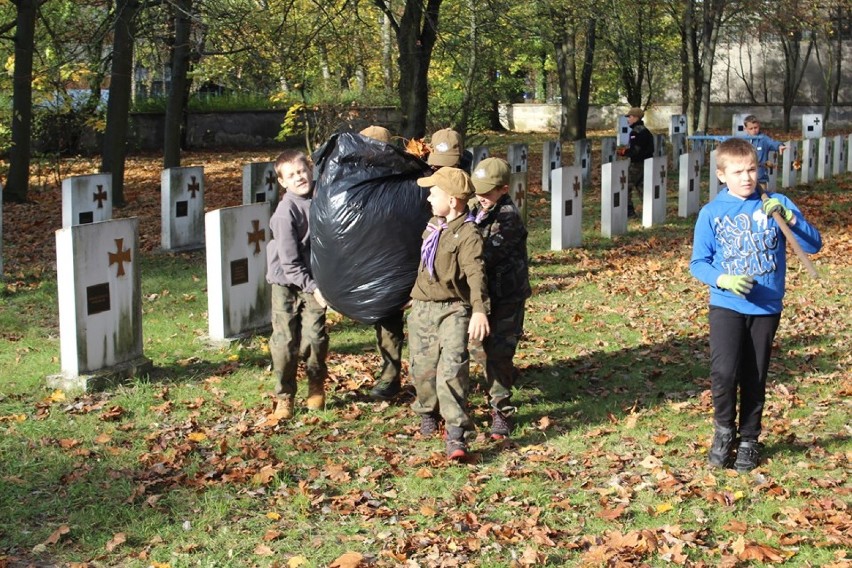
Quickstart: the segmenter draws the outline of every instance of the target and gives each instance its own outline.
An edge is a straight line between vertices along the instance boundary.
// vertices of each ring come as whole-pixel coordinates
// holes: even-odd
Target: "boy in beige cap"
[[[461,161],[462,137],[457,131],[448,128],[436,131],[432,136],[430,144],[431,150],[426,162],[435,170],[441,167],[458,167]]]
[[[439,412],[446,425],[446,457],[460,461],[467,456],[465,433],[474,429],[466,408],[469,384],[469,363],[468,340],[481,341],[489,334],[488,314],[489,304],[483,256],[483,243],[466,205],[474,189],[468,174],[457,168],[443,167],[430,176],[417,180],[418,186],[431,188],[428,200],[434,214],[423,235],[420,267],[411,295],[412,306],[408,321],[410,349],[411,377],[416,390],[416,399],[411,407],[421,418],[421,435],[431,435],[437,431]]]
[[[512,426],[512,417],[516,411],[511,401],[512,390],[519,373],[512,362],[523,327],[526,300],[531,294],[528,265],[527,240],[528,234],[519,211],[509,194],[510,164],[499,158],[487,158],[478,163],[471,176],[478,204],[473,210],[476,225],[484,241],[484,255],[490,305],[489,325],[490,333],[481,343],[474,342],[471,346],[471,355],[484,368],[492,414],[491,438],[501,441],[509,436]]]
[[[359,132],[361,135],[386,143],[391,143],[391,139],[392,139],[390,131],[386,128],[376,125],[372,125],[365,128]]]

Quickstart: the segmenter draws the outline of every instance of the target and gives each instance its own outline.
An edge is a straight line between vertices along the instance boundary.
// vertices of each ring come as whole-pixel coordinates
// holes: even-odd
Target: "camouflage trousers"
[[[472,341],[470,345],[471,356],[484,370],[491,408],[505,414],[512,414],[515,410],[511,402],[512,389],[517,380],[519,373],[513,362],[519,338],[523,332],[525,301],[501,303],[492,302],[489,318],[490,334],[481,342]]]
[[[439,412],[447,427],[455,427],[467,430],[472,429],[472,423],[467,412],[467,400],[469,385],[468,327],[472,310],[460,301],[448,302],[432,302],[414,300],[408,319],[410,362],[410,372],[417,396],[411,408],[418,414],[434,414]]]
[[[374,324],[377,346],[383,361],[381,373],[377,383],[400,382],[402,363],[402,354],[404,339],[404,313],[401,309],[397,314],[385,318]]]
[[[299,361],[304,360],[309,382],[323,382],[327,375],[326,357],[328,352],[329,338],[326,327],[326,308],[321,308],[312,295],[291,286],[272,285],[272,333],[269,340],[269,348],[272,360],[273,373],[276,379],[276,396],[294,396],[297,390],[296,377]]]

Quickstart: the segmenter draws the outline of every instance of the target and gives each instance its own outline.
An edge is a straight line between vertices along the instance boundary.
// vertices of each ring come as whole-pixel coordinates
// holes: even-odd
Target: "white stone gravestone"
[[[489,157],[489,150],[487,146],[474,146],[467,149],[471,154],[471,165],[470,172],[474,171],[479,163],[483,160]]]
[[[672,136],[676,134],[680,134],[687,135],[687,119],[686,115],[680,114],[674,114],[676,115],[671,115],[671,119],[669,127],[669,136]]]
[[[709,153],[709,163],[708,167],[709,171],[708,176],[708,201],[712,201],[718,194],[720,186],[720,181],[717,176],[717,164],[716,159],[718,150],[714,149]]]
[[[797,141],[791,140],[784,143],[786,148],[782,156],[783,163],[781,173],[781,188],[788,188],[796,186],[797,171],[799,156],[799,146]]]
[[[687,143],[685,135],[677,134],[670,137],[672,150],[671,159],[672,169],[679,169],[682,156],[687,153]]]
[[[626,116],[619,116],[617,120],[616,130],[617,146],[625,146],[629,144],[630,128],[628,121]]]
[[[702,139],[693,139],[689,141],[689,151],[697,154],[699,158],[700,165],[703,167],[705,163],[707,147],[707,141]],[[698,135],[703,135],[703,133],[695,133]]]
[[[646,159],[644,163],[642,223],[644,227],[651,227],[665,222],[666,212],[667,170],[665,157],[654,157]]]
[[[524,143],[508,144],[507,161],[510,166],[510,173],[518,173],[527,172],[528,168],[528,145]]]
[[[666,156],[667,146],[667,137],[663,134],[654,134],[654,151],[653,155],[656,157],[662,157]]]
[[[700,202],[700,163],[696,153],[685,153],[680,156],[679,162],[679,168],[678,217],[686,217],[698,213]]]
[[[833,145],[832,174],[836,176],[846,172],[847,164],[846,165],[847,154],[846,139],[841,135],[836,135],[833,140]]]
[[[274,167],[276,162],[254,162],[243,165],[242,180],[243,204],[262,203],[270,203],[272,211],[277,206],[281,190]]]
[[[818,139],[817,158],[817,170],[816,179],[821,180],[830,178],[832,170],[831,162],[832,156],[832,139],[827,137],[822,137]]]
[[[74,176],[62,180],[62,227],[66,228],[75,225],[104,221],[112,219],[112,177],[110,173]]]
[[[204,184],[203,167],[179,167],[164,169],[161,175],[161,245],[164,250],[188,250],[202,247],[204,243]]]
[[[625,233],[627,229],[628,177],[629,160],[616,160],[602,165],[601,223],[601,234],[608,238]]]
[[[767,181],[766,190],[773,193],[777,191],[778,185],[778,152],[774,151],[769,151],[767,155],[767,160],[764,164],[767,175]]]
[[[553,181],[551,195],[551,250],[562,250],[567,248],[578,247],[582,245],[582,198],[583,194],[582,177],[582,170],[578,167],[563,167],[553,171],[552,177]]]
[[[543,143],[542,164],[542,190],[546,192],[550,192],[551,176],[551,171],[562,166],[561,143],[558,139],[557,141],[547,141]]]
[[[847,152],[846,163],[846,172],[852,172],[852,132],[847,136],[846,143]]]
[[[583,180],[584,187],[588,187],[591,181],[592,156],[590,139],[582,139],[574,141],[574,167],[579,167],[583,174]]]
[[[271,289],[266,277],[267,244],[271,238],[269,227],[271,211],[267,203],[257,203],[225,208],[208,212],[205,218],[209,338],[217,341],[242,337],[256,331],[267,329],[271,324]]]
[[[747,136],[745,129],[744,120],[746,116],[750,116],[747,114],[733,114],[732,119],[732,136]]]
[[[811,183],[816,180],[817,160],[817,154],[818,140],[814,139],[804,139],[802,142],[802,151],[800,157],[801,163],[801,167],[799,175],[800,179],[800,183],[806,185]]]
[[[528,185],[528,171],[516,173],[510,173],[509,182],[509,195],[517,206],[523,220],[526,222],[528,213],[527,208],[528,193],[527,189]]]
[[[151,361],[143,356],[141,295],[138,255],[138,218],[127,218],[69,227],[56,231],[58,296],[61,358],[61,374],[48,377],[48,382],[55,387],[71,389],[101,389],[122,379],[151,371]]]
[[[803,139],[817,139],[823,137],[823,128],[822,115],[818,114],[802,114],[802,135]]]
[[[601,137],[601,155],[602,165],[617,160],[617,139],[614,137]]]

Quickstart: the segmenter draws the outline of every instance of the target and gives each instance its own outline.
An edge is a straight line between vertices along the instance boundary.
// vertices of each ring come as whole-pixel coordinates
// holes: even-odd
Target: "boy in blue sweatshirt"
[[[698,279],[710,287],[709,313],[711,364],[711,389],[714,408],[715,433],[709,453],[709,463],[716,467],[732,467],[741,473],[757,468],[760,461],[758,438],[760,434],[767,374],[774,337],[779,324],[785,290],[786,256],[786,240],[772,215],[776,210],[783,216],[804,251],[810,254],[818,252],[822,245],[820,232],[808,223],[795,204],[783,195],[775,194],[764,202],[757,191],[758,161],[755,149],[746,138],[730,138],[717,147],[717,176],[724,186],[716,198],[702,208],[696,222],[690,271]],[[739,388],[739,439],[737,443],[737,392]]]
[[[758,172],[757,177],[757,182],[765,189],[768,182],[768,173],[766,165],[768,161],[770,151],[775,151],[781,155],[787,147],[780,142],[773,139],[767,135],[762,133],[760,129],[760,123],[755,115],[747,115],[743,121],[744,127],[748,140],[755,148],[757,155]]]

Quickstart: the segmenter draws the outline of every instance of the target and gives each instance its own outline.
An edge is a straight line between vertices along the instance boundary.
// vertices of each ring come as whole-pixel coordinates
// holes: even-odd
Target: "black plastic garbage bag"
[[[416,180],[431,171],[426,163],[397,147],[352,132],[335,135],[313,155],[316,180],[310,214],[311,230],[311,264],[313,275],[323,295],[335,310],[361,323],[374,323],[399,311],[408,302],[418,268],[422,233],[432,213],[427,200],[429,190],[417,186]]]

